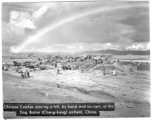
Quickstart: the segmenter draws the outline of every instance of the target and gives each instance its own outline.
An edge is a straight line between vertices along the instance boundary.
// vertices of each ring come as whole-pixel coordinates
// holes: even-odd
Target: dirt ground
[[[36,71],[30,73],[31,77],[24,79],[21,78],[20,74],[7,71],[3,71],[3,97],[4,103],[79,103],[102,102],[115,102],[115,111],[111,111],[105,112],[104,111],[100,112],[100,117],[150,117],[150,71],[143,71],[131,72],[126,75],[113,76],[110,74],[103,76],[101,70],[87,70],[82,73],[80,70],[71,70],[61,71],[61,74],[56,75],[57,71],[56,69],[48,69],[50,70]],[[9,118],[15,117],[14,113],[10,114],[6,113],[4,115],[5,118]]]

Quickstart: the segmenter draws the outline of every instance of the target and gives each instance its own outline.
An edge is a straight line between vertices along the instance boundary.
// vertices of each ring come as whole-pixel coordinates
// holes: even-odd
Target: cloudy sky
[[[148,50],[150,41],[149,36],[149,2],[140,2],[109,1],[105,2],[59,2],[27,3],[2,3],[2,44],[3,52],[10,52],[14,53],[19,52],[71,52],[71,53],[84,51],[103,50],[109,49],[122,50]]]

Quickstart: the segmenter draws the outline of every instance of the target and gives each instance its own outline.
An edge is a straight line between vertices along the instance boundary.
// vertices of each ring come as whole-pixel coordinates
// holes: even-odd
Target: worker
[[[55,68],[57,68],[57,63],[55,63]]]
[[[30,76],[30,72],[29,69],[26,69],[27,78],[31,77]]]
[[[112,74],[113,76],[117,76],[115,69],[114,71],[113,69]]]
[[[27,78],[26,72],[23,72],[24,78]]]
[[[21,69],[21,77],[24,78],[24,75]]]
[[[84,71],[82,68],[81,70],[82,74]]]
[[[57,71],[57,75],[60,74],[60,70],[58,68]]]
[[[105,77],[105,69],[103,69],[103,74]]]

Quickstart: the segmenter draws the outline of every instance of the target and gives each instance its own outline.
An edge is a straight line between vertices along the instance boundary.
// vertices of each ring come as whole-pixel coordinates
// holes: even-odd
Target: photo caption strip
[[[65,104],[61,103],[52,104],[44,103],[4,103],[4,113],[5,111],[12,112],[16,112],[16,116],[98,116],[100,115],[100,111],[113,111],[115,110],[115,106],[114,102],[107,102],[105,103],[63,103]]]

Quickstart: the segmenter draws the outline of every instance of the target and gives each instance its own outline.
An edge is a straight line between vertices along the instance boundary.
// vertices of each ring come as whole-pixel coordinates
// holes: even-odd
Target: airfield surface
[[[115,102],[115,111],[104,112],[100,112],[100,117],[146,117],[150,116],[150,71],[143,71],[129,72],[126,74],[118,74],[117,76],[113,76],[110,74],[106,74],[104,77],[101,70],[88,69],[83,72],[79,70],[72,70],[60,71],[61,74],[57,74],[57,69],[51,69],[47,70],[39,71],[34,71],[30,73],[31,78],[22,79],[20,74],[13,72],[3,71],[3,97],[4,103],[78,103],[101,102]],[[10,115],[6,114],[3,116],[9,117]],[[14,116],[12,113],[11,118]]]

